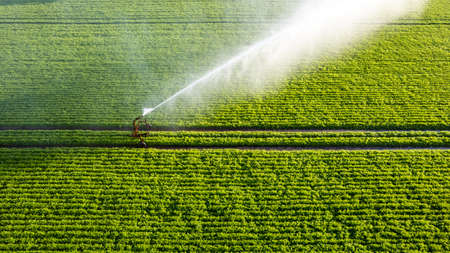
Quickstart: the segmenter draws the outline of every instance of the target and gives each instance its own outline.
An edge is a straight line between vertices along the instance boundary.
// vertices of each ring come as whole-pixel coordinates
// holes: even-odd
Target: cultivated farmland
[[[393,151],[347,152],[343,151],[279,152],[247,151],[169,151],[114,149],[0,149],[1,206],[0,250],[104,250],[240,251],[449,251],[450,177],[448,151]]]
[[[353,252],[450,252],[450,148],[449,106],[450,88],[448,40],[450,36],[450,5],[448,0],[430,0],[423,13],[415,13],[387,25],[338,57],[324,57],[307,68],[301,61],[298,68],[275,85],[279,88],[249,94],[227,82],[220,83],[209,95],[193,102],[182,97],[148,117],[152,131],[142,138],[150,148],[138,148],[138,139],[130,137],[132,120],[142,113],[141,108],[154,106],[229,57],[265,37],[298,4],[299,0],[166,0],[0,0],[0,251],[112,251],[317,252],[330,251]]]
[[[97,1],[93,9],[91,1],[70,1],[50,1],[44,4],[0,5],[1,22],[0,57],[0,126],[7,127],[21,126],[71,128],[104,127],[127,127],[134,116],[140,114],[143,105],[154,106],[186,84],[244,47],[260,39],[266,29],[281,19],[280,15],[293,4],[289,1],[262,1],[258,4],[253,1],[186,1],[166,1],[164,5],[157,1],[138,1],[135,5],[123,0]],[[160,126],[173,125],[183,127],[242,127],[264,129],[282,128],[337,129],[448,129],[449,67],[448,63],[449,11],[447,0],[432,0],[423,16],[413,15],[384,28],[353,50],[334,60],[326,59],[314,68],[300,69],[292,76],[287,78],[279,91],[253,97],[239,97],[239,91],[228,94],[216,94],[203,100],[204,104],[175,103],[171,110],[165,108],[151,117],[153,123]]]

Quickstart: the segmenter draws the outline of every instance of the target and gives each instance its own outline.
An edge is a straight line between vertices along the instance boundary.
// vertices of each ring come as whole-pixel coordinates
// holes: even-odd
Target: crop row
[[[0,149],[0,250],[124,250],[147,251],[155,250],[178,251],[369,251],[448,251],[450,200],[450,156],[448,151],[326,151],[278,152],[228,150],[224,151],[166,151],[130,149],[72,148],[26,149]]]
[[[146,18],[158,20],[195,20],[200,17],[213,18],[239,19],[252,17],[269,18],[278,17],[286,13],[286,11],[298,6],[298,1],[292,0],[285,1],[277,0],[273,1],[251,2],[244,0],[237,0],[232,3],[218,0],[211,0],[207,2],[197,1],[180,2],[176,0],[168,0],[161,4],[161,2],[153,0],[139,0],[131,2],[124,0],[97,0],[96,6],[92,6],[88,1],[69,1],[63,2],[48,0],[42,0],[40,4],[28,4],[27,0],[3,0],[0,10],[4,12],[4,18],[8,19],[23,18],[42,19],[46,20],[71,19],[79,20],[80,18],[93,19],[103,18],[106,19],[113,19],[119,17],[127,19],[144,19]],[[449,3],[444,0],[433,0],[428,6],[423,16],[426,20],[441,19],[448,19],[450,14],[447,8]],[[411,21],[407,16],[404,22]],[[61,10],[57,12],[52,12],[47,10]]]
[[[175,0],[168,0],[163,3],[153,0],[138,0],[131,2],[124,0],[98,0],[95,6],[85,1],[75,1],[71,0],[63,2],[48,0],[42,0],[43,4],[19,4],[27,0],[3,0],[5,3],[0,6],[0,12],[4,12],[3,18],[8,19],[16,19],[25,18],[37,20],[73,20],[78,21],[86,19],[89,20],[97,20],[99,19],[112,20],[120,18],[128,20],[136,20],[149,19],[157,21],[165,20],[172,21],[197,21],[200,19],[224,20],[261,19],[270,19],[278,17],[294,5],[298,5],[297,1],[292,0],[284,1],[273,1],[251,2],[244,0],[237,0],[232,3],[218,0],[211,0],[206,2],[198,1],[192,1],[182,2]],[[60,10],[52,12],[48,10]]]
[[[348,132],[250,132],[195,132],[191,131],[169,132],[153,131],[145,139],[147,145],[155,147],[449,147],[450,139],[450,132],[446,131],[434,132]],[[80,131],[50,130],[46,131],[30,130],[13,130],[11,131],[0,131],[0,147],[101,147],[137,147],[137,140],[130,137],[131,133],[124,131]]]

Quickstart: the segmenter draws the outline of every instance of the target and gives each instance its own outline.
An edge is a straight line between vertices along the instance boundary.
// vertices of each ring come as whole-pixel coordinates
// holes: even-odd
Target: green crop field
[[[74,251],[87,250],[230,251],[378,251],[449,251],[450,203],[449,151],[346,151],[276,152],[252,151],[160,151],[152,150],[63,148],[59,149],[0,149],[0,250],[55,250]]]
[[[239,79],[215,80],[159,109],[146,118],[151,125],[149,132],[139,131],[149,148],[138,148],[141,140],[131,137],[132,121],[146,108],[153,107],[226,60],[276,31],[301,0],[0,0],[0,251],[11,252],[85,251],[208,252],[450,252],[450,129],[449,125],[450,71],[449,65],[450,5],[449,0],[429,0],[423,13],[414,12],[381,28],[335,57],[325,56],[310,64],[301,61],[288,76],[268,84],[267,88],[249,92],[250,86]],[[374,23],[360,23],[361,27],[373,28]]]
[[[110,0],[11,1],[0,4],[0,56],[0,127],[36,127],[81,128],[106,127],[111,128],[128,127],[133,118],[140,114],[143,106],[152,107],[235,53],[266,36],[265,31],[284,18],[281,14],[293,6],[296,1],[163,1],[142,0],[138,1]],[[248,128],[266,129],[281,128],[337,129],[449,129],[448,105],[450,75],[448,46],[450,7],[447,0],[431,0],[423,14],[413,14],[382,29],[337,59],[324,59],[322,63],[307,69],[300,68],[291,76],[282,81],[281,88],[268,94],[257,94],[252,97],[240,96],[240,91],[214,94],[204,98],[204,104],[188,104],[175,102],[172,106],[163,108],[149,118],[157,126]]]

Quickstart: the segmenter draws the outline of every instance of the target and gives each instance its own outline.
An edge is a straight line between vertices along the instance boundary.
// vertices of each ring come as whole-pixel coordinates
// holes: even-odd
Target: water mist
[[[222,83],[235,77],[244,80],[251,90],[262,88],[267,84],[287,75],[291,69],[297,66],[299,62],[313,63],[318,58],[329,54],[335,56],[341,51],[388,23],[392,22],[412,12],[419,12],[425,4],[426,0],[307,0],[300,3],[294,14],[280,25],[280,29],[234,56],[227,61],[211,70],[159,104],[152,108],[144,108],[143,112],[144,116],[154,111],[164,105],[174,100],[181,95],[193,90],[200,85],[215,85],[222,78]]]

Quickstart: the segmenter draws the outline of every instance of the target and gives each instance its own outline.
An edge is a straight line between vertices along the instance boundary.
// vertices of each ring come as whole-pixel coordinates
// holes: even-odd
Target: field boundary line
[[[195,21],[124,21],[126,20],[106,21],[103,22],[99,21],[90,21],[78,22],[74,21],[70,22],[66,21],[15,21],[12,18],[11,21],[0,21],[0,25],[127,25],[131,24],[144,25],[175,25],[179,24],[183,25],[206,24],[274,24],[274,22],[268,21],[238,21],[217,20]],[[450,25],[450,22],[392,22],[390,23],[358,23],[358,25],[376,25],[399,26],[423,26],[446,25]]]
[[[303,133],[313,132],[330,133],[350,132],[369,133],[373,132],[378,133],[387,132],[441,132],[450,131],[450,128],[423,129],[417,128],[406,129],[402,128],[394,129],[396,128],[388,129],[377,128],[371,129],[352,129],[348,128],[336,129],[331,128],[327,129],[314,128],[294,129],[283,128],[275,129],[252,128],[240,127],[235,128],[209,127],[151,127],[151,132],[177,132],[181,131],[186,132],[255,132],[283,132],[290,133],[288,132],[296,133],[294,132]],[[0,126],[0,131],[77,131],[132,131],[132,127],[56,127],[50,126],[46,127],[42,126],[25,126],[21,127],[9,126]]]
[[[68,149],[75,148],[114,149],[127,149],[158,150],[240,150],[244,151],[246,150],[250,151],[254,150],[271,151],[386,151],[429,150],[435,150],[450,151],[450,147],[373,147],[355,146],[351,147],[345,146],[340,147],[338,146],[306,147],[284,147],[276,146],[272,147],[246,146],[231,146],[227,147],[213,146],[150,146],[146,148],[129,146],[58,146],[47,146],[43,145],[27,146],[16,146],[12,145],[8,146],[0,146],[0,149],[53,149],[64,148]]]
[[[173,150],[206,150],[210,149],[215,150],[249,150],[286,151],[291,151],[314,150],[325,150],[360,151],[368,151],[399,150],[399,151],[404,150],[450,150],[450,147],[364,147],[360,146],[350,147],[327,146],[319,147],[269,147],[245,146],[227,147],[209,146],[211,147],[188,146],[182,147],[184,146],[174,147],[155,146],[153,147],[148,147],[147,149]]]

